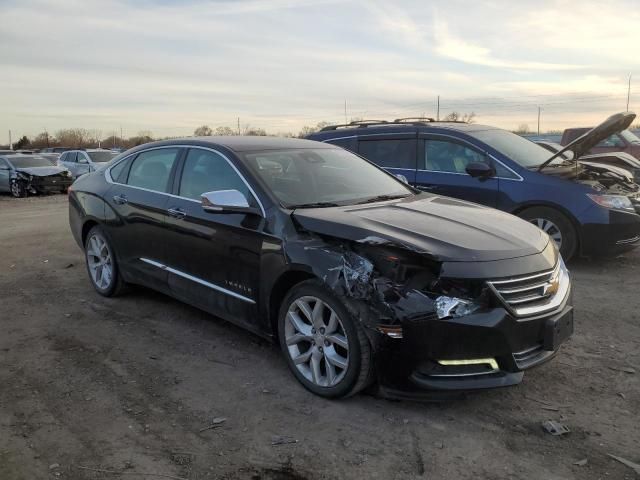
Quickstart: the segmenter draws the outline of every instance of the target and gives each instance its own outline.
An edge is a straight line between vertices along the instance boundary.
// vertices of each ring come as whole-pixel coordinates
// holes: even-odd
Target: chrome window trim
[[[132,157],[145,152],[162,149],[173,148],[199,149],[209,151],[219,155],[224,158],[242,180],[249,190],[258,204],[263,218],[266,218],[266,212],[262,203],[254,190],[244,176],[227,156],[217,150],[212,148],[193,145],[168,145],[150,148],[138,151],[119,160],[105,169],[105,180],[110,184],[119,185],[135,189],[168,196],[169,197],[185,200],[200,204],[201,202],[198,200],[169,193],[144,188],[116,182],[112,178],[110,172],[112,168]]]
[[[252,299],[239,294],[202,279],[173,268],[153,260],[141,257],[140,260],[143,262],[151,265],[189,280],[238,299],[248,303],[255,304],[256,302]]]
[[[357,135],[331,138],[331,139],[322,140],[322,143],[330,143],[330,140],[338,140],[371,136],[379,136],[410,135],[416,135],[416,132],[399,132],[393,133],[386,132],[384,133]],[[514,174],[518,178],[498,177],[491,177],[497,179],[522,182],[520,181],[524,181],[523,177],[516,172],[493,155],[487,152],[487,155],[495,161]],[[438,133],[433,134],[429,132],[429,135],[434,135],[461,141],[477,149],[477,147],[473,144],[464,139],[450,135]],[[418,169],[416,167],[415,172],[423,172],[440,173],[470,176],[465,173],[450,172],[436,171],[438,170]],[[380,166],[380,168],[391,169],[389,168],[399,169],[403,168],[395,167],[384,167]],[[411,169],[403,169],[404,170],[413,170]],[[418,141],[422,138],[418,137]],[[419,134],[422,132],[417,132]]]

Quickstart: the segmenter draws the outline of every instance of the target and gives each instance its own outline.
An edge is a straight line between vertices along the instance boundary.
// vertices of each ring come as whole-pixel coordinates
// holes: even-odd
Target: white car
[[[85,150],[72,150],[62,153],[58,161],[58,166],[67,168],[75,178],[79,177],[85,174],[96,170],[100,165],[110,161],[118,154],[109,150],[103,149],[87,149]]]

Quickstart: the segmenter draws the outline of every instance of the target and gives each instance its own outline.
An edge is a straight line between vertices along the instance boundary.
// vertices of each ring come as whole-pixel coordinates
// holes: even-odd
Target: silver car
[[[73,177],[77,178],[85,174],[96,170],[101,165],[108,162],[119,154],[105,149],[87,149],[85,150],[73,150],[62,153],[58,161],[58,166],[66,168],[70,171]]]

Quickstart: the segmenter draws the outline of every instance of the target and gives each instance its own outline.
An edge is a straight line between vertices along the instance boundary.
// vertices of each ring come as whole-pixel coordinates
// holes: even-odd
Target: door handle
[[[417,188],[420,190],[427,191],[435,190],[439,187],[435,185],[424,186],[426,185],[421,185],[416,187]]]
[[[180,219],[184,219],[186,216],[186,212],[179,208],[169,208],[167,211],[168,215],[175,218]]]
[[[113,197],[113,201],[117,204],[120,205],[127,204],[128,202],[128,200],[126,196],[121,194]]]

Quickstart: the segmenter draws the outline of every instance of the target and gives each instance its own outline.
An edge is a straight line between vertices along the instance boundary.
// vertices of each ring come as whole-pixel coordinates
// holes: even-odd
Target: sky
[[[452,111],[476,113],[476,122],[511,129],[523,124],[536,131],[539,106],[542,131],[594,125],[611,114],[626,109],[628,80],[632,74],[630,110],[640,110],[640,4],[636,1],[513,1],[253,0],[180,1],[176,0],[0,0],[0,144],[12,129],[13,137],[75,127],[100,130],[104,138],[121,129],[125,137],[149,130],[156,136],[190,135],[198,125],[234,126],[265,128],[269,133],[296,132],[303,126],[322,122],[341,123],[352,118],[389,119],[412,116],[437,116],[436,99],[440,95],[440,116]]]

